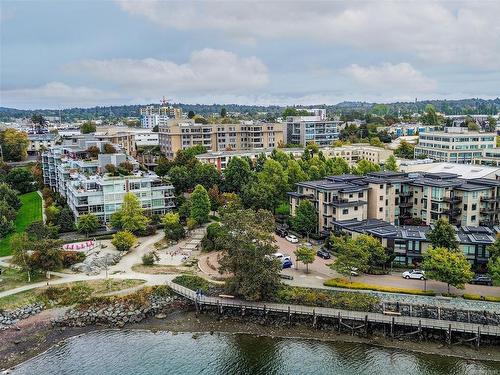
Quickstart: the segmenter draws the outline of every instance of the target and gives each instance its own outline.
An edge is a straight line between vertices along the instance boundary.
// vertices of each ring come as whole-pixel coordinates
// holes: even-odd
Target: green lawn
[[[10,245],[10,237],[15,233],[23,232],[31,222],[42,220],[42,202],[41,198],[37,192],[33,192],[25,194],[19,196],[22,205],[17,214],[15,222],[15,231],[0,240],[0,256],[6,256],[11,254]]]

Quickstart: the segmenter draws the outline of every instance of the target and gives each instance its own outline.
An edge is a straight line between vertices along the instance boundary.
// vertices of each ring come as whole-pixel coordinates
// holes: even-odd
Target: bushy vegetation
[[[329,291],[299,287],[283,286],[278,289],[273,301],[288,304],[294,304],[342,309],[358,311],[374,311],[375,307],[379,302],[379,299],[375,296],[362,293]]]
[[[206,292],[216,287],[216,284],[210,282],[198,276],[194,275],[189,275],[186,274],[175,277],[172,281],[175,283],[185,287],[194,291],[198,290],[202,290]]]
[[[351,282],[345,279],[341,278],[333,278],[325,281],[323,285],[331,287],[344,288],[348,289],[369,290],[392,293],[399,293],[417,295],[424,295],[433,296],[437,294],[434,291],[428,290],[427,291],[416,289],[411,289],[394,287],[375,285],[359,282]]]
[[[482,300],[490,302],[500,302],[500,297],[496,296],[482,296],[478,294],[466,294],[468,293],[462,295],[464,299],[473,300]]]

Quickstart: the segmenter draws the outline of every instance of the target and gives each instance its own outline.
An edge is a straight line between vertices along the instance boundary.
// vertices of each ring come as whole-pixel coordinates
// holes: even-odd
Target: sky
[[[174,102],[193,103],[228,103],[270,105],[333,104],[343,101],[391,102],[429,99],[494,98],[500,96],[500,0],[464,1],[208,1],[111,0],[80,1],[76,0],[16,1],[0,0],[0,106],[24,109],[81,107],[129,104],[159,103],[164,96]]]

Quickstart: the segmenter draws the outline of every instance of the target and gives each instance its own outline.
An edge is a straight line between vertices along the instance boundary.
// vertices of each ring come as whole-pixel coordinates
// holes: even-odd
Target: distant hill
[[[399,102],[382,104],[388,114],[392,115],[403,114],[422,113],[428,104],[433,105],[437,111],[448,115],[473,114],[498,114],[500,110],[500,98],[490,100],[473,98],[471,99],[449,100],[428,100],[412,102]],[[236,112],[247,118],[262,118],[279,116],[286,107],[280,106],[262,106],[227,104],[194,104],[172,103],[175,107],[180,107],[186,113],[192,110],[197,114],[206,116],[215,113],[219,113],[223,107],[229,112]],[[145,105],[124,105],[122,106],[111,106],[84,108],[69,108],[60,111],[64,121],[72,121],[78,119],[116,119],[126,117],[139,117],[139,109]],[[299,106],[303,108],[326,108],[328,112],[341,114],[354,113],[366,114],[371,112],[378,103],[356,102],[345,101],[334,105],[319,105]],[[0,107],[0,120],[6,121],[11,118],[31,117],[34,113],[46,116],[59,116],[59,110],[44,109],[38,110],[23,110],[11,108]]]

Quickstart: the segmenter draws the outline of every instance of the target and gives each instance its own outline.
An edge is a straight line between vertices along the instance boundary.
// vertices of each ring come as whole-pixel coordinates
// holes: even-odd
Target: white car
[[[293,235],[288,235],[284,238],[288,241],[292,243],[298,243],[299,241],[297,237]]]
[[[280,260],[281,262],[290,261],[291,261],[291,257],[285,254],[283,254],[278,252],[273,254],[272,254],[275,258]]]
[[[421,270],[412,270],[410,271],[405,271],[402,275],[403,278],[408,279],[414,279],[425,280],[425,272]]]

